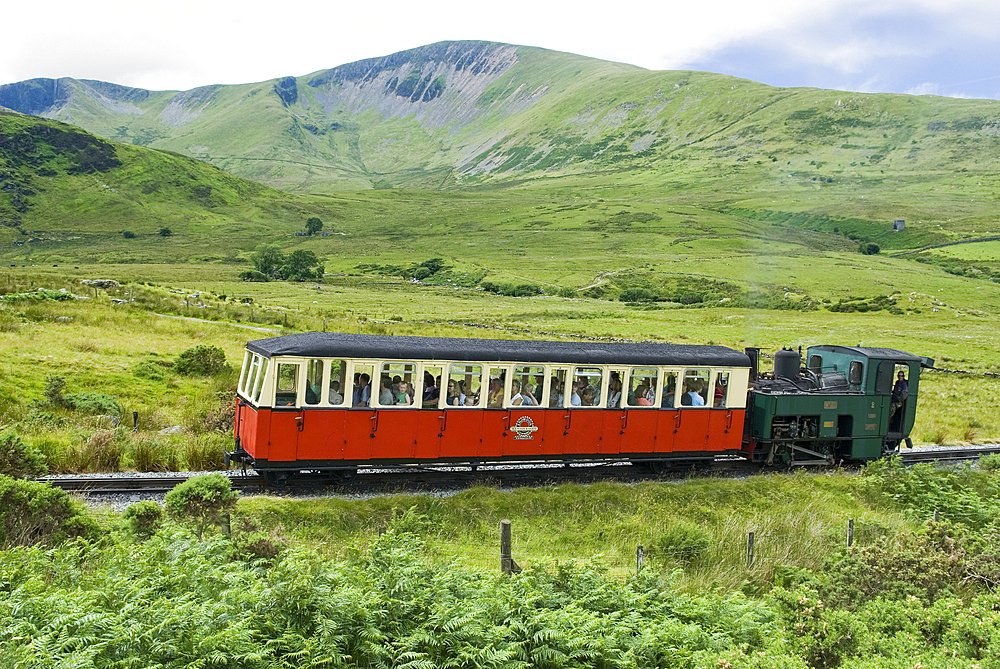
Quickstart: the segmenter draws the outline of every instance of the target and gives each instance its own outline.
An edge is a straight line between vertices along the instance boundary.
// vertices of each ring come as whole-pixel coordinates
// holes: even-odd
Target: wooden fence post
[[[642,545],[638,545],[636,553],[637,574],[641,571],[643,567],[644,555],[644,550]]]
[[[854,518],[850,518],[848,524],[847,546],[848,548],[852,547],[854,538]]]
[[[747,539],[747,545],[746,552],[747,566],[748,568],[753,566],[754,558],[754,533],[749,531]]]
[[[500,524],[501,538],[500,552],[501,556],[501,567],[502,573],[507,574],[520,573],[521,569],[512,557],[511,549],[512,545],[511,532],[511,521],[507,519],[503,519]]]
[[[939,522],[939,511],[935,508],[933,516],[933,520],[935,523]]]

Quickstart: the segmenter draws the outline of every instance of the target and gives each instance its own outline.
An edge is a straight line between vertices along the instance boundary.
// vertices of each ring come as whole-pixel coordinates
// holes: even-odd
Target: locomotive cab
[[[805,354],[805,366],[798,351],[783,350],[775,356],[775,372],[761,375],[751,386],[750,399],[753,415],[745,441],[745,454],[755,461],[763,463],[814,464],[833,463],[848,460],[869,460],[896,452],[902,442],[908,443],[915,416],[921,366],[932,367],[934,361],[893,349],[823,345],[810,347]]]

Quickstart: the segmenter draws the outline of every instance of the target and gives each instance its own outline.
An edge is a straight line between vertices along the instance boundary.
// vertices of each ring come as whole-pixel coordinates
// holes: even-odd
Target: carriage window
[[[306,364],[305,403],[309,405],[318,405],[322,394],[323,369],[324,361],[320,359],[310,359]]]
[[[508,406],[529,407],[540,406],[540,401],[537,397],[543,397],[545,368],[539,364],[530,366],[514,366],[513,373],[507,402]]]
[[[550,369],[550,373],[548,381],[548,395],[547,406],[552,407],[561,407],[565,406],[567,385],[569,377],[569,369]]]
[[[681,401],[681,406],[708,406],[708,398],[710,369],[687,369],[684,374]]]
[[[730,372],[719,372],[716,378],[714,390],[714,397],[712,406],[717,407],[726,407],[729,384]]]
[[[571,406],[592,407],[600,407],[603,381],[603,369],[595,367],[576,367],[573,371],[573,391],[571,395]]]
[[[344,380],[346,377],[347,363],[343,360],[333,360],[331,363],[328,397],[328,404],[332,406],[342,406],[344,403]]]
[[[255,403],[259,402],[265,378],[266,378],[269,366],[269,358],[258,358],[260,363],[258,369],[256,377],[253,383],[253,391],[251,399]]]
[[[382,364],[378,392],[378,405],[382,407],[389,406],[410,406],[414,405],[416,370],[416,363],[392,362],[387,362]]]
[[[352,391],[351,402],[353,407],[366,407],[370,405],[371,397],[373,392],[372,383],[372,376],[374,372],[374,366],[366,364],[355,364],[353,368]]]
[[[665,374],[663,391],[661,395],[661,408],[675,408],[677,405],[677,372],[671,371],[667,371]]]
[[[849,368],[849,372],[848,381],[850,385],[858,386],[862,383],[863,373],[863,363],[859,361],[851,361]]]
[[[295,406],[297,397],[297,388],[298,364],[282,363],[277,365],[277,375],[275,393],[275,406]]]
[[[254,355],[250,361],[246,375],[244,390],[244,394],[252,399],[254,396],[254,391],[258,373],[260,370],[261,357]]]
[[[482,397],[481,389],[483,369],[482,365],[452,364],[449,369],[448,380],[446,390],[446,406],[455,407],[476,407],[481,405],[480,401]]]
[[[487,373],[488,380],[487,385],[483,392],[486,394],[486,408],[503,408],[504,390],[506,381],[507,369],[500,367],[489,367]]]
[[[245,395],[247,394],[247,381],[252,361],[256,357],[248,351],[245,351],[244,361],[241,370],[241,376],[238,385],[238,390]]]
[[[425,366],[419,392],[421,398],[420,407],[427,409],[434,409],[438,408],[441,395],[440,385],[442,381],[442,372],[443,368],[440,366]],[[415,391],[414,397],[417,396]]]
[[[629,377],[627,400],[627,407],[650,407],[655,406],[654,400],[656,396],[656,384],[658,373],[658,368],[632,368]]]
[[[607,395],[607,408],[620,408],[622,405],[622,392],[623,386],[622,379],[624,375],[622,371],[618,370],[610,370],[609,377]]]

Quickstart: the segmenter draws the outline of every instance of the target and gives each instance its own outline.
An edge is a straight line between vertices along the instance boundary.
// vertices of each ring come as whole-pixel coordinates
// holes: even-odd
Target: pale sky
[[[486,2],[448,0],[359,2],[303,0],[292,2],[181,0],[154,3],[142,0],[54,0],[46,3],[8,2],[0,14],[0,84],[40,77],[94,79],[154,90],[185,90],[203,85],[247,83],[304,74],[444,40],[486,40],[534,46],[633,64],[650,69],[696,69],[735,75],[778,86],[809,86],[857,91],[946,95],[958,97],[1000,98],[1000,4],[993,0],[743,0],[636,0],[632,2],[579,3],[517,0]]]

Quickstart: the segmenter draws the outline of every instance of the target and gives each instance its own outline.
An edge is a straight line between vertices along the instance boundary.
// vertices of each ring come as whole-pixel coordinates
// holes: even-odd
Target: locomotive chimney
[[[801,355],[796,351],[789,349],[783,349],[775,353],[775,363],[774,374],[776,378],[794,379],[799,375],[801,363]]]

